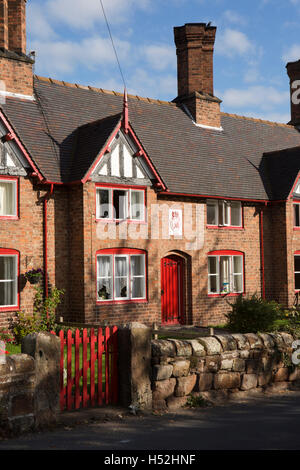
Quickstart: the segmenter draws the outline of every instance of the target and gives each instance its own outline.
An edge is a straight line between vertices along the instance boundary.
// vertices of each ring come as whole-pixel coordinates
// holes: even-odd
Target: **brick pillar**
[[[8,32],[9,46],[9,50],[16,52],[20,54],[26,54],[26,0],[8,0]]]
[[[142,324],[134,322],[124,325],[118,329],[118,352],[119,362],[118,366],[119,372],[119,392],[120,404],[124,406],[134,405],[139,409],[152,409],[151,371],[151,339],[152,333],[151,329]]]
[[[6,50],[8,49],[8,7],[7,0],[0,0],[0,48],[2,48]]]
[[[35,360],[35,374],[34,403],[35,427],[40,428],[51,423],[56,423],[60,409],[59,401],[60,393],[60,339],[56,336],[46,331],[41,333],[34,333],[27,336],[23,339],[22,346],[22,353],[32,356]]]

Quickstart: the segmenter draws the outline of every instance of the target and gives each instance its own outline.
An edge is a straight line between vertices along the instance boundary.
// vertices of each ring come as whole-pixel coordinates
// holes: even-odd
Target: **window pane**
[[[3,216],[9,216],[16,215],[16,184],[13,182],[8,182],[0,181],[0,215]]]
[[[300,273],[296,273],[295,276],[295,289],[300,290]]]
[[[224,225],[224,203],[223,201],[219,201],[218,206],[218,224],[220,225]]]
[[[14,256],[0,256],[0,281],[3,280],[15,280],[16,278],[16,257]]]
[[[116,278],[115,281],[115,294],[116,298],[127,298],[128,296],[128,290],[127,281],[127,277],[125,278]]]
[[[221,292],[230,292],[230,258],[227,256],[224,256],[220,257],[220,274],[221,288]]]
[[[145,296],[145,281],[144,277],[137,277],[132,279],[132,298],[144,298]]]
[[[113,193],[113,198],[114,218],[117,219],[123,219],[127,218],[127,191],[121,190],[114,190]]]
[[[102,279],[98,279],[98,298],[101,300],[109,300],[113,298],[112,295],[112,278],[100,278]]]
[[[111,277],[111,260],[111,256],[99,256],[98,259],[98,277]]]
[[[231,225],[234,226],[241,226],[241,204],[238,202],[232,202],[231,205]]]
[[[218,286],[217,284],[218,276],[211,275],[210,277],[209,275],[209,293],[218,293]]]
[[[209,274],[217,274],[217,257],[209,257],[208,260],[208,270]]]
[[[127,257],[123,256],[116,256],[115,259],[115,276],[126,277],[127,277],[128,272],[127,265]]]
[[[144,259],[144,255],[132,255],[131,258],[131,275],[134,276],[144,276],[145,274]]]
[[[299,227],[300,225],[300,219],[299,214],[300,204],[294,204],[294,225],[295,227]]]
[[[243,279],[242,274],[236,274],[238,275],[234,275],[233,280],[234,284],[233,287],[234,292],[239,293],[239,292],[243,292]]]
[[[13,306],[17,304],[16,293],[16,281],[12,282],[0,282],[0,306]]]
[[[300,272],[300,256],[295,256],[294,259],[295,272]]]
[[[131,218],[134,220],[143,220],[144,218],[144,192],[142,191],[131,191]]]
[[[226,202],[224,202],[224,219],[223,224],[226,225],[230,225],[230,203]]]
[[[98,200],[98,217],[103,218],[110,218],[109,195],[110,190],[106,189],[99,189],[101,190],[97,190]]]
[[[207,224],[210,225],[216,225],[218,224],[217,217],[217,203],[216,203],[212,201],[208,201],[207,204]]]
[[[127,257],[123,256],[116,256],[115,259],[115,297],[118,298],[127,298],[128,296],[128,270]]]
[[[243,270],[243,266],[242,257],[240,256],[234,256],[233,259],[233,272],[236,274],[242,274]]]

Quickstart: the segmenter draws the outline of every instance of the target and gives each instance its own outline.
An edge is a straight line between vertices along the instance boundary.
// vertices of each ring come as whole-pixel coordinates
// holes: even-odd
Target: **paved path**
[[[40,433],[25,435],[16,439],[0,441],[0,451],[5,450],[141,450],[214,450],[220,449],[237,450],[273,450],[277,449],[292,450],[300,450],[300,392],[291,392],[284,395],[252,399],[246,403],[242,403],[190,410],[190,409],[158,416],[152,414],[140,416],[128,415],[127,410],[112,410],[111,415],[103,416],[103,410],[90,410],[86,412],[68,414],[64,415],[60,427],[54,430]]]

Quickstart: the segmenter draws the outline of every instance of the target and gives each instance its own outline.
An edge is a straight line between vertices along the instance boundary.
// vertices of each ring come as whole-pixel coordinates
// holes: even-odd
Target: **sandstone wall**
[[[162,340],[152,340],[152,388],[153,408],[164,410],[177,408],[185,405],[189,395],[200,395],[208,399],[233,396],[233,392],[262,391],[270,388],[273,390],[289,388],[294,382],[300,379],[300,369],[292,364],[292,345],[294,338],[287,333],[265,334],[256,334],[244,334],[220,335],[183,341],[174,339]]]

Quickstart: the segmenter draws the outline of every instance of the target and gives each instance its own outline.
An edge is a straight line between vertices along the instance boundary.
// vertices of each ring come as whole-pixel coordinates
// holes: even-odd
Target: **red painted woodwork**
[[[182,322],[183,318],[183,268],[184,264],[183,259],[174,255],[167,256],[161,260],[161,296],[162,318],[162,324],[178,324]]]
[[[63,329],[59,333],[61,344],[60,373],[60,407],[61,411],[83,408],[106,404],[117,404],[118,398],[117,359],[118,354],[117,339],[117,327],[106,327],[104,333],[100,327],[97,332],[92,328],[89,334],[86,328],[81,333],[77,328],[73,337],[72,329],[67,331],[66,338]]]

